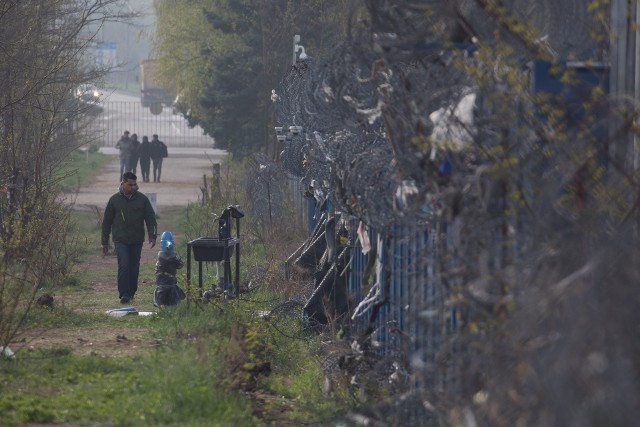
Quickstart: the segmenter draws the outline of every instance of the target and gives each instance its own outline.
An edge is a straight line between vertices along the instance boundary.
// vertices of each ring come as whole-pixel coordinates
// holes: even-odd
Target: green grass
[[[3,419],[3,425],[15,425],[27,423],[134,425],[252,425],[256,424],[240,394],[222,390],[218,387],[216,371],[203,363],[194,363],[197,359],[197,350],[183,342],[172,348],[164,349],[142,356],[109,359],[95,355],[80,357],[69,354],[62,350],[32,353],[27,357],[21,357],[13,361],[0,361],[0,371],[2,378],[0,385],[0,413]]]
[[[96,174],[109,160],[109,156],[97,152],[95,145],[86,149],[78,149],[73,151],[70,156],[61,169],[60,173],[61,179],[59,186],[63,192],[74,192],[81,186],[85,186],[91,183]]]
[[[214,300],[206,304],[189,299],[174,307],[157,309],[152,305],[154,286],[153,263],[142,263],[141,281],[135,303],[139,310],[159,311],[155,316],[108,317],[103,310],[116,306],[115,269],[88,269],[84,264],[99,248],[99,219],[91,212],[73,212],[73,232],[83,253],[79,258],[79,264],[65,283],[55,288],[56,297],[68,302],[55,306],[53,310],[32,309],[27,317],[24,328],[39,328],[45,336],[64,333],[71,337],[82,337],[99,340],[100,331],[127,331],[132,340],[158,343],[119,353],[110,353],[103,347],[79,355],[73,348],[58,345],[31,351],[19,351],[14,359],[0,358],[0,418],[2,425],[48,424],[67,425],[132,425],[244,426],[279,425],[285,419],[289,425],[303,425],[328,419],[353,404],[344,388],[337,387],[330,398],[323,395],[322,355],[320,337],[302,332],[300,318],[283,316],[267,320],[258,315],[282,299],[268,283],[231,301]],[[246,287],[249,267],[273,269],[266,247],[258,243],[250,244],[242,242],[242,284]],[[183,257],[186,251],[186,209],[167,211],[159,221],[159,230],[170,230],[179,237],[178,250]],[[254,415],[251,392],[257,389],[263,399],[261,409]],[[113,284],[113,292],[90,292],[91,283]],[[197,293],[197,263],[192,266],[192,295]],[[266,364],[270,365],[271,375],[253,374],[252,370]],[[207,264],[205,286],[213,279],[216,270]],[[186,289],[184,268],[179,277],[180,284]]]
[[[82,240],[86,244],[92,244],[99,243],[100,235],[100,226],[102,218],[97,212],[89,211],[72,211],[71,216],[71,221],[73,225],[73,232],[75,237]],[[105,207],[107,202],[105,199]]]
[[[145,330],[147,338],[157,338],[162,345],[138,353],[134,356],[108,358],[96,353],[85,356],[76,356],[63,347],[31,352],[20,352],[15,359],[0,359],[0,411],[4,425],[18,425],[28,423],[132,425],[264,425],[263,421],[255,418],[250,408],[250,402],[242,387],[247,378],[244,370],[268,360],[271,364],[273,374],[257,379],[261,389],[278,397],[277,404],[286,406],[292,421],[303,424],[331,417],[337,408],[345,407],[345,399],[327,399],[321,393],[322,376],[317,357],[318,337],[301,334],[299,322],[283,319],[273,324],[254,315],[270,296],[266,294],[256,294],[254,300],[236,300],[206,304],[185,302],[175,307],[161,309],[156,316],[112,318],[100,313],[78,313],[68,309],[34,310],[27,321],[52,329],[76,330],[80,336],[82,328],[98,328],[116,325]],[[233,332],[241,324],[247,331],[246,337]],[[278,413],[282,409],[270,408]]]

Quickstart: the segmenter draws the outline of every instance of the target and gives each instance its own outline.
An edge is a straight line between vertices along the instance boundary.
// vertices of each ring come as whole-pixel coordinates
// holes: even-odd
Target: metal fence
[[[359,218],[347,215],[344,219],[349,230],[351,247],[348,267],[344,272],[347,276],[347,290],[351,306],[349,312],[351,328],[355,336],[365,334],[369,330],[372,348],[390,363],[397,361],[408,365],[411,358],[414,366],[423,367],[416,371],[413,380],[418,387],[426,384],[434,389],[451,391],[460,387],[459,365],[450,360],[444,369],[434,369],[438,352],[442,350],[444,342],[453,338],[458,331],[460,314],[459,309],[450,305],[450,295],[443,283],[444,269],[454,270],[458,261],[453,255],[452,230],[448,223],[411,223],[394,226],[383,235],[370,226],[365,232],[373,250],[365,253],[357,231],[362,222]],[[293,200],[297,210],[303,217],[303,224],[316,224],[319,213],[309,205],[307,199],[297,197]],[[375,271],[368,272],[375,261]],[[380,310],[372,310],[377,304]]]
[[[499,74],[491,85],[479,87],[474,115],[482,125],[474,135],[475,144],[489,150],[506,146],[514,167],[499,168],[506,173],[492,176],[481,167],[496,161],[449,148],[441,158],[442,147],[421,137],[432,132],[426,117],[455,131],[463,116],[447,124],[436,111],[461,109],[466,87],[476,86],[452,64],[458,56],[465,61],[473,57],[447,51],[436,37],[433,43],[416,43],[415,32],[392,31],[389,40],[375,27],[375,53],[368,57],[368,41],[361,44],[363,54],[348,46],[319,66],[312,60],[299,60],[283,79],[274,108],[279,121],[275,136],[284,146],[283,168],[307,184],[292,190],[318,193],[334,207],[325,210],[350,223],[350,255],[345,273],[352,343],[344,358],[361,358],[360,345],[366,339],[375,353],[376,364],[398,362],[405,366],[420,402],[413,407],[417,411],[427,405],[444,413],[456,405],[493,422],[467,422],[471,425],[588,425],[612,407],[626,407],[620,420],[637,418],[637,394],[604,377],[592,389],[609,390],[598,403],[578,390],[574,384],[591,384],[594,378],[582,369],[583,361],[597,353],[610,361],[621,360],[618,343],[597,335],[617,321],[632,324],[638,310],[620,313],[633,304],[627,285],[638,283],[628,261],[621,261],[617,269],[598,261],[604,253],[630,257],[631,251],[608,250],[622,243],[638,248],[629,224],[614,224],[600,194],[633,194],[626,186],[639,162],[627,128],[609,118],[636,117],[617,113],[620,99],[585,102],[596,91],[608,94],[634,93],[624,70],[633,70],[633,41],[637,35],[627,27],[640,13],[627,20],[628,2],[614,1],[613,26],[621,29],[615,46],[609,83],[609,66],[593,43],[581,45],[579,57],[587,62],[565,61],[564,51],[587,34],[586,1],[536,1],[538,18],[557,50],[551,52],[568,74],[548,73],[548,58],[534,57],[515,40],[507,41],[531,86],[516,103],[498,97],[500,108],[486,99],[507,92]],[[376,24],[407,28],[407,14],[396,13],[402,8],[387,2],[371,2]],[[470,18],[473,27],[490,39],[496,24],[475,11],[481,2],[459,1],[457,15]],[[543,115],[552,105],[563,116],[551,128],[564,130],[553,136],[536,132],[550,124]],[[364,254],[355,232],[361,222],[370,225],[367,236],[377,251]],[[296,196],[296,209],[310,225],[316,213]],[[589,152],[588,172],[574,162]],[[522,113],[533,105],[539,109],[534,120]],[[333,224],[324,237],[336,247]],[[628,372],[628,364],[612,367],[612,371]],[[389,43],[388,54],[380,61],[383,43]],[[574,19],[579,24],[570,28],[559,23]],[[628,360],[638,360],[636,349],[628,351]],[[492,403],[482,408],[468,405],[475,401]],[[415,13],[415,23],[423,22],[425,14]],[[616,303],[611,296],[614,288],[620,290]],[[637,207],[635,197],[626,222]],[[633,168],[622,168],[634,158]],[[571,294],[559,289],[573,286]],[[371,276],[372,257],[377,267]],[[316,272],[332,271],[323,265]],[[406,66],[410,58],[419,66]],[[427,425],[420,421],[402,425]],[[376,384],[387,384],[382,376]]]
[[[296,221],[300,221],[301,224],[308,229],[310,235],[311,234],[319,220],[319,213],[316,206],[315,200],[304,197],[304,187],[299,178],[291,175],[287,175],[289,193],[292,198],[292,202],[295,207],[296,215]]]
[[[139,101],[105,101],[89,109],[91,114],[90,118],[85,127],[86,134],[90,140],[94,141],[101,146],[114,146],[126,129],[132,133],[136,133],[140,142],[143,136],[147,136],[151,140],[152,134],[158,134],[159,139],[172,146],[183,147],[213,147],[214,141],[212,137],[205,135],[203,130],[199,126],[191,127],[183,116],[174,113],[172,107],[163,107],[161,114],[152,114],[148,108],[143,108]]]

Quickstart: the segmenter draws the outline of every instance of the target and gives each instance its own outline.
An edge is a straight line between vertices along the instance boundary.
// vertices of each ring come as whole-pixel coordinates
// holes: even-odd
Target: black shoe
[[[120,298],[120,302],[121,304],[125,304],[129,303],[131,299],[128,297],[124,296]]]

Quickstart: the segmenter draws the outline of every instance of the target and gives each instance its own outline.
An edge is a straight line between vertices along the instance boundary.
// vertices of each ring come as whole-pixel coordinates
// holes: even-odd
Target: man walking
[[[114,242],[118,265],[117,278],[119,297],[122,304],[129,303],[137,291],[141,254],[145,236],[145,223],[151,249],[156,245],[157,224],[154,210],[148,198],[142,193],[138,192],[137,177],[131,172],[125,172],[118,192],[111,196],[104,211],[101,239],[103,254],[107,255],[110,233]]]
[[[168,153],[167,146],[163,142],[159,140],[157,134],[153,134],[151,144],[150,150],[151,154],[151,159],[153,164],[153,168],[154,182],[160,182],[161,173],[162,169],[163,158],[168,157]]]
[[[120,179],[122,179],[124,173],[129,171],[129,167],[131,151],[132,146],[130,137],[129,136],[129,131],[125,130],[123,134],[116,144],[115,148],[119,149],[120,169]]]
[[[137,167],[139,156],[140,143],[138,140],[137,134],[133,133],[130,138],[131,140],[131,144],[128,170],[136,174]]]
[[[139,148],[139,159],[142,177],[143,177],[143,182],[149,182],[150,165],[151,161],[150,154],[151,147],[147,136],[146,135],[142,137],[142,142]]]

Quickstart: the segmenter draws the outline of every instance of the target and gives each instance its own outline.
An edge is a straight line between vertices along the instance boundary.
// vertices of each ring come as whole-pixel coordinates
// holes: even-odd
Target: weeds
[[[159,351],[142,356],[118,359],[108,359],[97,356],[78,357],[70,354],[34,353],[10,363],[1,363],[0,368],[4,379],[2,383],[3,394],[0,398],[0,411],[3,415],[3,422],[10,425],[30,422],[43,423],[74,423],[89,424],[100,423],[126,425],[156,425],[179,424],[200,425],[247,425],[256,423],[239,395],[220,389],[215,373],[209,366],[196,363],[195,349],[185,344],[176,346],[172,351]],[[23,389],[23,393],[6,393],[9,388]]]
[[[103,308],[112,305],[113,292],[95,291],[114,278],[111,270],[87,271],[82,264],[91,257],[89,250],[79,259],[80,264],[60,286],[47,288],[57,299],[52,307],[31,309],[25,317],[24,328],[33,330],[31,340],[11,344],[17,352],[16,358],[0,360],[0,409],[3,425],[40,424],[175,425],[299,425],[329,419],[353,403],[348,397],[348,389],[337,382],[330,395],[324,392],[323,349],[319,336],[303,331],[301,324],[301,303],[282,303],[304,300],[297,284],[285,280],[281,265],[289,249],[277,240],[279,235],[293,235],[283,222],[269,234],[255,233],[250,220],[242,229],[241,293],[231,300],[215,299],[203,303],[198,286],[187,287],[185,271],[178,280],[188,293],[188,299],[177,306],[158,309],[150,306],[153,286],[141,284],[136,299],[158,313],[152,316],[108,317]],[[170,212],[161,220],[183,238],[178,250],[184,254],[186,242],[202,233],[214,232],[210,213],[219,207],[193,205],[184,210]],[[95,247],[99,233],[93,212],[73,213],[73,218],[78,224],[74,236],[88,248]],[[38,346],[39,337],[46,340],[52,337],[63,337],[48,347]],[[153,265],[143,265],[141,279],[153,276]],[[217,271],[207,264],[204,283],[212,280]],[[217,199],[220,206],[245,201]]]

